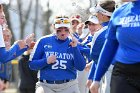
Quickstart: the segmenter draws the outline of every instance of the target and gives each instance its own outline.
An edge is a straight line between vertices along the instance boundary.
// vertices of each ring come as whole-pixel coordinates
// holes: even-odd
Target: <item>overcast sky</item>
[[[50,6],[50,10],[51,8],[53,10],[55,14],[63,12],[67,12],[65,13],[70,12],[74,12],[74,10],[78,9],[76,8],[87,9],[85,8],[89,7],[89,0],[49,0],[50,4],[49,2]],[[46,5],[46,1],[48,0],[41,0],[41,4],[44,8],[45,11],[47,9]]]

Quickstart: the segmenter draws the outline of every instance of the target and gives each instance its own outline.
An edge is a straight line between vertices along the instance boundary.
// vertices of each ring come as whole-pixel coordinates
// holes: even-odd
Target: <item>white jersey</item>
[[[5,45],[3,37],[2,26],[0,26],[0,48],[3,47],[5,47]]]

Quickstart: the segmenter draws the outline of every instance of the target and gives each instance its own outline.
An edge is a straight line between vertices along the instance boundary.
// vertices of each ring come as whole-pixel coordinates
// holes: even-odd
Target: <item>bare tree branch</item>
[[[19,17],[20,21],[20,38],[21,40],[24,36],[24,31],[27,21],[28,20],[31,9],[32,4],[32,0],[30,0],[30,1],[29,5],[27,9],[27,13],[25,14],[25,18],[24,20],[24,16],[22,12],[24,12],[22,10],[22,6],[21,2],[23,2],[21,0],[17,0],[17,5],[18,3],[17,7],[18,6]]]
[[[46,23],[45,30],[43,34],[43,35],[50,34],[51,34],[50,28],[51,24],[49,22],[50,17],[52,13],[52,12],[49,8],[49,2],[47,3],[48,11],[46,11],[45,16]]]
[[[36,33],[37,25],[38,19],[38,12],[39,4],[39,0],[36,0],[35,11],[35,17],[33,29],[33,33],[35,33]],[[35,34],[35,38],[36,36],[36,34]]]
[[[7,22],[8,27],[11,31],[13,29],[12,28],[11,26],[12,26],[10,22],[10,15],[8,10],[10,6],[11,8],[11,0],[8,5],[3,5],[4,7],[4,11]],[[13,43],[15,41],[15,37],[13,31],[10,32],[12,33],[13,37],[11,41]]]
[[[32,5],[32,0],[30,0],[30,1],[27,12],[25,16],[25,20],[23,22],[23,28],[25,28],[25,26],[29,17]]]

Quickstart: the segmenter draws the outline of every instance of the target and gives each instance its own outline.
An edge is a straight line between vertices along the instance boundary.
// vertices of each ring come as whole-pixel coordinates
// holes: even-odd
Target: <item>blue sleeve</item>
[[[105,38],[96,37],[98,38],[95,40],[95,44],[93,45],[92,46],[90,54],[91,59],[95,61],[96,62],[97,62],[102,48],[105,40]]]
[[[80,43],[83,42],[83,41],[80,37],[78,40]]]
[[[114,13],[111,17],[108,27],[107,33],[106,34],[106,38],[105,42],[101,51],[101,53],[99,57],[99,59],[97,65],[97,66],[93,80],[96,81],[100,81],[102,77],[108,69],[112,62],[114,58],[118,48],[119,44],[116,37],[116,32],[117,28],[115,20],[116,22],[116,19],[117,15],[118,17],[117,12],[114,12]]]
[[[84,69],[86,65],[86,61],[85,61],[83,56],[81,54],[78,48],[79,47],[72,47],[74,58],[74,65],[76,69],[80,71],[84,70]]]
[[[85,45],[86,45],[92,41],[93,36],[88,36],[87,40],[85,40],[87,41],[82,44]]]
[[[29,67],[33,70],[38,70],[42,69],[48,65],[47,63],[47,59],[46,58],[42,58],[44,59],[34,60],[30,61]]]
[[[46,58],[42,58],[43,54],[44,54],[44,50],[42,49],[44,49],[41,42],[40,43],[40,39],[35,45],[32,52],[30,56],[30,57],[29,61],[30,59],[29,63],[29,67],[33,70],[38,70],[42,69],[48,65],[47,63],[47,59]]]
[[[102,50],[101,53],[101,54],[99,58],[99,59],[95,73],[93,80],[96,81],[100,81],[102,77],[105,73],[109,67],[113,59],[115,54],[118,47],[118,43],[117,40],[111,39],[107,40],[106,40]]]
[[[89,73],[88,79],[91,80],[93,80],[94,75],[96,68],[97,64],[94,62],[93,61],[91,69]]]
[[[4,63],[5,61],[6,63],[6,60],[11,58],[12,56],[16,54],[16,52],[20,50],[20,49],[17,43],[13,44],[15,45],[11,45],[13,46],[8,50],[5,49],[5,47],[1,47],[0,50],[0,62]]]
[[[86,46],[78,45],[79,51],[80,49],[81,54],[84,54],[89,60],[90,58],[90,48]]]
[[[8,62],[12,60],[21,55],[26,51],[27,51],[28,47],[23,49],[22,49],[18,51],[13,55],[6,60],[5,62]]]

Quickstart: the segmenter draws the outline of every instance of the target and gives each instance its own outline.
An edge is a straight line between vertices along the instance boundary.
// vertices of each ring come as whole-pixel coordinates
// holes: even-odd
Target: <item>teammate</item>
[[[88,25],[88,30],[89,28],[90,33],[82,43],[79,47],[81,48],[79,48],[81,53],[83,54],[87,61],[87,65],[89,64],[90,64],[91,59],[90,58],[90,51],[92,38],[94,37],[94,33],[100,29],[101,29],[102,26],[100,25],[98,20],[96,16],[94,15],[90,16],[89,18],[85,23],[85,25]],[[79,78],[79,84],[81,87],[81,91],[82,89],[81,93],[88,93],[89,90],[88,89],[86,85],[86,83],[88,76],[87,66],[86,65],[86,67],[83,74],[81,74],[81,78]]]
[[[95,33],[92,41],[91,56],[92,60],[94,61],[92,66],[91,71],[89,75],[89,81],[86,83],[90,83],[88,85],[92,84],[91,83],[91,79],[92,80],[95,73],[95,71],[97,64],[100,53],[102,48],[105,41],[105,36],[108,26],[109,21],[113,11],[115,10],[115,1],[111,1],[111,0],[109,1],[105,1],[99,2],[97,6],[90,9],[93,10],[90,12],[95,12],[97,17],[98,17],[99,22],[103,27],[102,29],[96,32]],[[108,75],[104,77],[102,81],[103,81],[101,86],[102,86],[100,90],[101,93],[109,93],[110,88],[109,84],[110,82],[110,78],[112,77],[108,77],[112,75],[108,74],[106,74]],[[110,71],[109,69],[109,73],[111,73]]]
[[[2,91],[8,88],[9,86],[9,82],[12,72],[12,66],[11,62],[6,63],[4,64],[0,62],[0,77],[1,83],[0,88],[1,86],[0,90],[2,90]],[[9,29],[5,29],[4,31],[3,29],[3,35],[6,48],[7,51],[11,46],[11,41],[12,35],[10,30]]]
[[[25,51],[27,50],[33,40],[34,36],[34,34],[31,34],[24,39],[26,40],[19,40],[14,43],[12,47],[8,50],[5,49],[5,45],[3,37],[3,32],[1,32],[5,29],[6,23],[6,21],[5,16],[3,11],[3,7],[4,6],[0,5],[0,62],[4,63],[9,61],[20,55]]]
[[[90,58],[90,51],[92,38],[94,37],[94,33],[100,30],[102,27],[99,23],[98,19],[95,15],[91,15],[87,21],[86,20],[85,25],[88,25],[88,30],[89,28],[90,33],[87,37],[81,44],[80,48],[80,52],[85,55],[89,60]]]
[[[139,12],[140,6],[140,1],[138,0],[137,1],[131,0],[121,0],[124,1],[131,1],[119,7],[113,14],[110,21],[108,28],[108,32],[104,46],[101,54],[99,59],[97,68],[95,72],[96,73],[93,80],[94,80],[91,86],[91,93],[98,93],[99,83],[100,80],[107,70],[110,64],[112,63],[113,59],[115,60],[115,64],[113,70],[111,80],[111,93],[140,93],[140,79],[139,81],[140,75],[140,50],[140,44],[139,39],[140,39],[139,35],[140,35],[139,31],[140,27],[140,10]]]
[[[82,22],[81,24],[82,21],[81,16],[78,14],[74,14],[76,15],[72,15],[70,19],[71,23],[71,31],[72,35],[78,39],[79,41],[80,37],[79,39],[80,36],[78,32],[80,31],[76,31],[79,29],[77,28],[79,24],[80,27],[80,24],[82,28]],[[81,29],[80,28],[80,30],[81,30]]]
[[[93,46],[92,41],[93,37],[94,39],[94,34],[99,31],[100,31],[100,30],[102,27],[99,22],[98,18],[94,15],[91,15],[87,21],[84,23],[87,24],[90,31],[90,35],[88,36],[90,39],[91,35],[92,37],[90,41],[90,45]],[[90,51],[92,49],[90,46],[88,54],[88,58],[90,58],[90,62],[87,64],[86,69],[91,69],[89,68],[87,67],[91,67],[91,66],[93,62],[92,60],[91,62]],[[87,86],[89,89],[90,85],[91,81],[92,83],[92,78],[87,78],[90,80],[86,83],[88,83]]]
[[[20,93],[35,93],[35,87],[37,80],[38,82],[37,75],[37,71],[31,70],[29,67],[29,57],[32,50],[33,49],[29,49],[29,50],[24,52],[22,56],[19,60],[19,66],[18,64],[19,70],[20,81],[19,84],[19,89]]]
[[[64,16],[58,16],[54,21],[54,28],[56,32],[56,34],[45,36],[38,40],[31,54],[30,59],[30,68],[34,70],[39,70],[38,77],[39,80],[37,84],[36,85],[36,93],[80,93],[79,91],[77,77],[77,70],[78,70],[82,71],[85,67],[86,63],[83,57],[80,53],[79,49],[77,48],[77,44],[78,40],[73,37],[72,36],[72,41],[69,36],[70,30],[70,21],[68,17]]]

